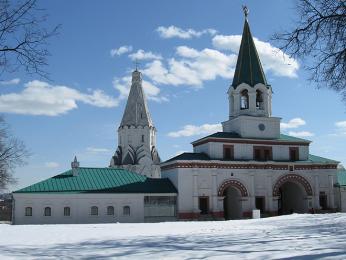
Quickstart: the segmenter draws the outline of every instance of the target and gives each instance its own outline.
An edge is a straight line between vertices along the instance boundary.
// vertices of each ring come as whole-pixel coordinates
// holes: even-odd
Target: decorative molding
[[[206,168],[229,169],[261,169],[284,170],[289,170],[288,163],[289,164],[292,165],[292,162],[287,162],[288,164],[275,164],[270,163],[266,164],[257,164],[252,162],[245,164],[246,163],[240,164],[225,163],[207,162],[178,162],[165,165],[161,166],[161,170],[166,170],[178,168]],[[300,170],[324,169],[336,169],[338,165],[334,164],[328,164],[324,165],[294,165],[295,171]]]
[[[228,143],[233,144],[237,143],[246,144],[252,144],[271,145],[294,145],[305,146],[309,146],[309,143],[307,142],[297,142],[283,141],[279,141],[253,140],[246,140],[236,139],[216,138],[204,138],[206,139],[198,140],[192,143],[193,147],[201,145],[207,143],[211,142],[224,143]]]
[[[241,193],[242,197],[246,197],[248,196],[248,192],[246,188],[240,181],[233,179],[229,179],[225,181],[220,185],[220,186],[218,190],[218,196],[223,196],[225,190],[230,187],[234,187],[238,189]]]
[[[301,184],[304,188],[308,196],[312,196],[313,192],[312,193],[312,188],[309,182],[303,177],[299,175],[295,174],[288,174],[279,178],[274,186],[273,191],[273,196],[279,196],[280,194],[279,190],[282,185],[288,182],[293,182]]]

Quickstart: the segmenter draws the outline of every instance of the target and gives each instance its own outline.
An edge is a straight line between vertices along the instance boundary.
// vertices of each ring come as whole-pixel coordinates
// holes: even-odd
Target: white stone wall
[[[257,144],[235,143],[210,142],[200,145],[194,147],[194,152],[200,153],[203,152],[210,156],[211,159],[223,159],[223,145],[234,145],[234,160],[253,160],[253,146],[265,146],[272,147],[273,159],[275,161],[289,161],[289,147],[299,147],[299,160],[308,160],[309,148],[308,146],[296,145],[267,145]]]
[[[42,193],[38,194],[28,193],[14,193],[13,224],[70,224],[74,223],[78,224],[91,223],[140,222],[144,222],[144,196],[175,196],[175,194],[67,194],[52,194]],[[107,216],[107,206],[113,206],[115,211],[115,216]],[[89,209],[93,206],[98,206],[98,216],[92,216]],[[25,216],[25,207],[32,207],[33,212],[32,216]],[[44,216],[44,207],[51,207],[52,212],[51,216]],[[130,206],[130,215],[126,217],[123,213],[123,206]],[[64,216],[64,207],[71,207],[71,216]]]
[[[275,117],[258,117],[243,115],[238,116],[222,123],[223,128],[223,132],[234,132],[239,134],[243,138],[255,138],[272,139],[279,138],[280,134],[280,122],[281,118]],[[264,124],[264,130],[261,130],[259,126],[260,124]]]

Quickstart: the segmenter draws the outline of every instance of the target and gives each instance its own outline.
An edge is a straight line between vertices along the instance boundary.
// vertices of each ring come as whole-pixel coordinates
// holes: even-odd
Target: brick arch
[[[240,181],[232,179],[231,179],[224,181],[220,186],[218,190],[218,196],[223,196],[224,191],[228,188],[230,187],[234,187],[238,189],[241,193],[242,198],[243,197],[247,197],[248,196],[248,192],[246,188]]]
[[[279,190],[281,186],[287,182],[292,182],[301,184],[304,188],[308,196],[312,196],[312,188],[309,182],[303,177],[299,175],[295,174],[288,174],[279,178],[275,185],[274,184],[273,192],[273,196],[279,196]]]

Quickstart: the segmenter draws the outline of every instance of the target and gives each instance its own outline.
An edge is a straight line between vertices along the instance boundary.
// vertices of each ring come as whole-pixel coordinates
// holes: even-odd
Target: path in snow
[[[331,259],[346,259],[346,214],[338,213],[336,214],[312,215],[308,214],[284,216],[255,220],[246,220],[207,222],[177,222],[148,224],[109,224],[87,225],[33,225],[13,226],[5,224],[0,224],[0,259],[70,259],[74,258],[83,259],[102,259],[109,258],[126,259],[130,258],[137,259],[237,259],[241,258],[252,259],[289,259],[299,257],[299,259],[314,259],[318,258]]]

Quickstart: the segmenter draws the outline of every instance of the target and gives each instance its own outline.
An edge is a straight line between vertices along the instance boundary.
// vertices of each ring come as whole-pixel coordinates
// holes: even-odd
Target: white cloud
[[[236,56],[232,54],[230,55],[226,55],[216,50],[206,48],[201,51],[185,46],[179,46],[176,50],[177,57],[168,60],[168,64],[167,68],[161,60],[155,60],[147,64],[146,68],[143,71],[144,74],[153,80],[156,84],[179,85],[188,85],[196,87],[200,87],[203,85],[203,81],[208,80],[214,80],[216,77],[231,78],[234,72],[234,67],[236,60]]]
[[[301,118],[294,118],[292,119],[286,123],[280,123],[280,126],[282,130],[290,129],[295,128],[297,128],[306,124],[306,122]]]
[[[193,29],[187,29],[185,30],[175,26],[172,25],[168,27],[161,26],[156,29],[162,39],[163,38],[167,39],[169,38],[173,38],[190,39],[194,37],[199,37],[205,34],[214,35],[218,32],[217,31],[213,29],[206,29],[199,31],[197,31]]]
[[[110,151],[109,149],[105,148],[88,147],[87,147],[86,150],[87,152],[94,153],[105,153]]]
[[[161,102],[167,102],[169,98],[160,95],[160,89],[148,81],[144,80],[142,80],[142,84],[146,97],[148,100],[152,100],[160,103]],[[131,78],[130,76],[126,76],[119,79],[120,78],[114,78],[113,81],[113,85],[115,89],[119,91],[119,100],[122,100],[127,99],[131,86]]]
[[[346,135],[346,121],[338,121],[340,122],[336,122],[335,125],[337,128],[337,130],[338,134],[336,135]]]
[[[297,77],[296,73],[299,68],[299,64],[295,59],[291,58],[286,54],[279,49],[271,45],[270,43],[261,41],[254,37],[254,41],[262,63],[265,71],[271,71],[274,75],[279,76],[293,77]],[[217,35],[213,37],[212,42],[214,47],[221,50],[229,50],[234,53],[238,54],[239,49],[242,35]]]
[[[126,45],[122,46],[116,49],[111,49],[110,54],[112,57],[117,56],[119,56],[126,53],[131,52],[133,48],[131,48],[133,47],[129,45]]]
[[[50,168],[58,168],[60,166],[59,163],[55,162],[46,162],[45,165],[45,167]]]
[[[222,131],[222,127],[221,124],[204,124],[200,126],[190,125],[186,125],[180,130],[175,132],[171,132],[167,134],[169,135],[167,136],[176,138],[179,137],[186,137],[198,135],[216,133],[214,132]]]
[[[0,81],[0,85],[5,85],[3,86],[10,85],[16,85],[20,83],[20,79],[19,78],[15,78],[10,80],[4,81]]]
[[[299,137],[299,138],[302,137],[310,137],[314,136],[314,133],[307,131],[297,131],[299,132],[293,131],[289,131],[289,133],[288,134],[292,136]]]
[[[102,90],[95,90],[91,93],[82,93],[75,89],[61,85],[52,85],[46,82],[35,80],[29,82],[24,85],[25,89],[18,93],[12,93],[0,95],[0,112],[23,114],[55,116],[66,113],[71,110],[77,108],[77,102],[80,102],[98,107],[114,107],[118,105],[118,100],[105,94]]]
[[[152,53],[151,51],[147,52],[141,49],[136,52],[129,55],[129,58],[132,60],[153,60],[153,59],[157,60],[162,59],[162,56],[159,54]]]

